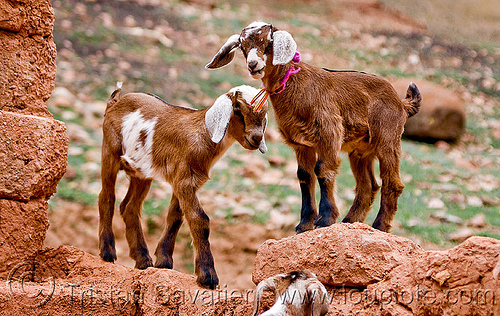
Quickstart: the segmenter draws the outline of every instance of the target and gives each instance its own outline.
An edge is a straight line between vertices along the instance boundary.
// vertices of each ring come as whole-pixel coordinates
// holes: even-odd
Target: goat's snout
[[[256,66],[257,68],[258,62],[256,60],[252,60],[248,62],[248,69],[251,71],[255,70]]]
[[[251,141],[251,144],[255,146],[256,147],[258,147],[263,138],[263,134],[261,133],[255,133],[250,137]]]
[[[247,144],[248,142],[249,148],[247,149],[256,149],[258,148],[261,153],[265,154],[267,151],[267,147],[265,143],[264,136],[265,135],[261,132],[255,132],[245,137]]]

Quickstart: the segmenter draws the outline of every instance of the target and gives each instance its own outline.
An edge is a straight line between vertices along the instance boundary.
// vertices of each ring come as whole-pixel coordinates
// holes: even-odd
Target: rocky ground
[[[107,98],[117,81],[124,81],[124,91],[154,92],[174,104],[202,107],[210,105],[217,96],[236,84],[260,85],[248,76],[241,58],[221,71],[207,71],[203,67],[229,36],[255,20],[265,20],[291,32],[298,42],[304,61],[332,69],[353,69],[376,73],[391,79],[410,76],[412,80],[429,80],[448,88],[462,97],[468,115],[467,132],[458,143],[430,145],[404,141],[402,173],[406,188],[400,202],[393,233],[406,236],[427,249],[448,248],[474,234],[500,238],[500,222],[498,188],[500,184],[500,112],[498,105],[500,94],[500,49],[497,44],[479,44],[466,46],[435,35],[420,21],[375,1],[331,1],[327,2],[259,1],[251,5],[228,2],[204,1],[170,2],[157,0],[113,1],[54,1],[56,20],[54,35],[58,50],[56,87],[47,106],[56,118],[65,122],[70,140],[68,170],[50,204],[49,218],[51,226],[47,234],[46,246],[69,244],[92,254],[98,254],[96,197],[100,190],[100,149],[102,116]],[[294,154],[280,140],[271,116],[271,125],[267,134],[269,151],[265,156],[239,148],[235,145],[213,169],[212,180],[199,193],[201,203],[211,218],[211,243],[221,283],[232,289],[252,288],[251,272],[257,249],[265,240],[293,235],[300,205]],[[167,183],[155,183],[144,207],[143,225],[150,250],[154,249],[162,229],[171,189]],[[176,244],[174,270],[193,273],[193,255],[189,231],[183,225]],[[354,184],[348,164],[344,162],[338,181],[338,203],[344,214],[352,201]],[[117,215],[114,222],[117,239],[118,263],[131,267],[121,219]],[[121,173],[117,190],[119,199],[126,194],[127,178]]]

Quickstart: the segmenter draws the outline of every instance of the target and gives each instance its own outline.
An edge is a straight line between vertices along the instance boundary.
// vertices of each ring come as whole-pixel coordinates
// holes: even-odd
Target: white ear
[[[297,49],[297,45],[290,33],[283,31],[275,31],[273,34],[273,65],[279,65],[286,64],[292,60],[294,56]]]
[[[211,137],[211,140],[215,143],[219,143],[223,138],[230,120],[233,109],[233,103],[227,94],[225,94],[218,97],[212,107],[208,109],[205,115],[205,123]]]
[[[267,151],[268,150],[265,142],[265,137],[263,137],[259,146],[259,151],[263,154],[265,154]],[[266,131],[268,120],[268,116],[266,112],[265,119],[265,124],[264,131],[265,133],[265,129]]]

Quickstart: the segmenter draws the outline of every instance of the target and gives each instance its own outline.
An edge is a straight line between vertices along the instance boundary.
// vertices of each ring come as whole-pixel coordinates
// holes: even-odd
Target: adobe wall
[[[49,224],[47,215],[48,205],[47,201],[56,190],[56,185],[66,171],[68,142],[64,123],[53,119],[45,104],[54,88],[56,65],[56,49],[53,39],[52,32],[54,21],[54,13],[49,0],[0,0],[0,165],[0,278],[7,278],[9,272],[19,263],[35,258],[36,254],[42,247]]]

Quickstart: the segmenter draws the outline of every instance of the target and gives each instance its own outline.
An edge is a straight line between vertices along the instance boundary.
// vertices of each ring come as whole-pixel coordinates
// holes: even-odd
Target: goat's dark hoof
[[[318,228],[327,227],[335,223],[335,219],[334,221],[333,219],[321,216],[318,216],[314,222],[314,228]]]
[[[374,222],[372,226],[374,228],[383,232],[389,232],[391,227],[391,226],[384,225],[383,223],[375,222]]]
[[[109,250],[101,252],[100,256],[104,261],[114,263],[114,262],[117,258],[116,253],[113,248],[113,250]]]
[[[153,267],[153,263],[151,258],[147,258],[140,260],[136,261],[135,268],[137,269],[141,269],[141,270],[145,269],[149,267]]]
[[[170,259],[167,257],[163,257],[157,256],[157,258],[154,267],[157,268],[168,269],[172,269],[173,267],[173,261],[170,257]]]
[[[295,228],[296,233],[298,234],[314,229],[313,223],[311,222],[306,222],[304,223],[300,222]]]
[[[201,269],[197,279],[197,283],[201,286],[208,289],[215,289],[219,283],[219,280],[217,276],[216,272],[214,268],[210,268],[206,269]]]

